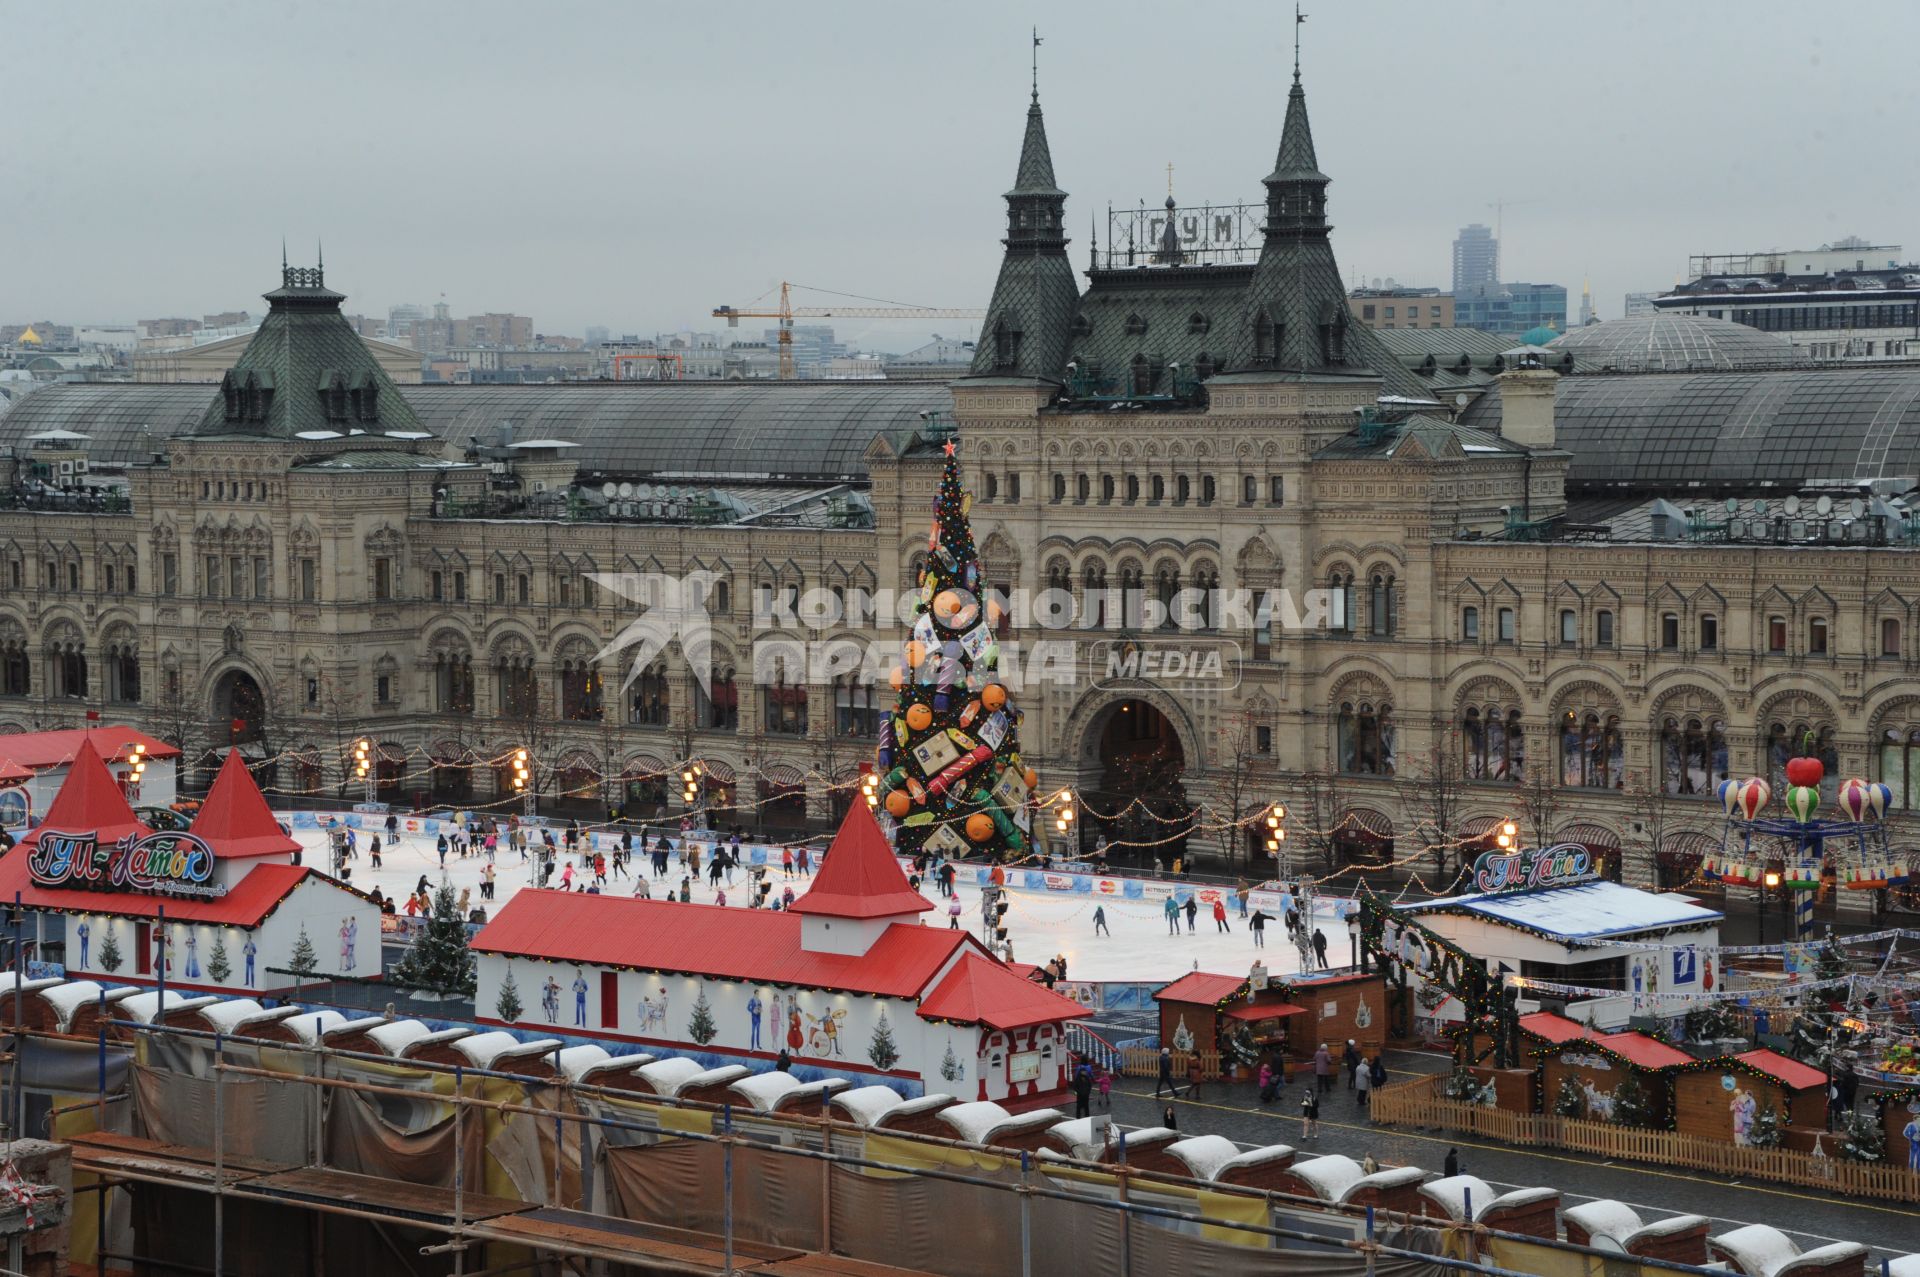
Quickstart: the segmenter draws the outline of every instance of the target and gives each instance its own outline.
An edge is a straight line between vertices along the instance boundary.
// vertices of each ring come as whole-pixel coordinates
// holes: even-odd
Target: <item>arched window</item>
[[[1620,788],[1624,779],[1624,741],[1618,716],[1591,710],[1582,712],[1569,708],[1562,714],[1561,725],[1562,785],[1608,789]]]
[[[1338,633],[1351,633],[1354,625],[1353,609],[1354,601],[1354,578],[1352,572],[1337,568],[1330,574],[1328,587],[1330,592],[1328,618],[1329,630]]]
[[[1394,774],[1394,730],[1390,703],[1342,702],[1338,712],[1336,744],[1339,770],[1346,773],[1388,775]]]
[[[1710,794],[1718,780],[1727,778],[1729,765],[1724,723],[1717,719],[1690,717],[1683,719],[1668,717],[1662,721],[1660,733],[1660,755],[1663,793],[1678,796],[1697,796]]]
[[[1101,501],[1110,502],[1115,498],[1115,478],[1111,475],[1102,475],[1100,482]]]
[[[1481,639],[1479,607],[1470,605],[1463,607],[1461,614],[1461,638],[1463,642],[1476,643]]]
[[[110,638],[106,646],[107,666],[107,701],[126,704],[138,703],[141,699],[141,670],[138,644],[129,633],[122,632]]]
[[[1205,630],[1214,630],[1218,619],[1218,609],[1219,573],[1204,565],[1193,574],[1190,588],[1195,596],[1195,611],[1198,628]]]
[[[666,667],[663,662],[656,661],[643,669],[635,678],[628,691],[628,720],[632,725],[663,727],[669,723],[670,698]]]
[[[516,646],[497,651],[494,661],[496,684],[496,700],[502,714],[512,718],[530,718],[539,713],[538,686],[533,669],[531,653]]]
[[[84,700],[88,695],[88,666],[83,643],[76,633],[70,632],[65,636],[51,640],[48,645],[49,666],[52,678],[51,696]]]
[[[804,735],[807,730],[807,690],[805,684],[797,681],[785,655],[776,654],[771,659],[770,679],[763,689],[763,718],[765,730],[770,733],[786,735]]]
[[[1200,499],[1201,503],[1210,505],[1215,501],[1217,492],[1216,478],[1212,475],[1204,475],[1201,481],[1201,494]]]
[[[18,633],[0,635],[0,695],[22,697],[29,695],[31,664],[23,635]]]
[[[1257,478],[1252,475],[1244,475],[1242,479],[1242,503],[1250,505],[1257,502],[1259,487]]]
[[[1185,474],[1179,474],[1175,481],[1176,503],[1184,504],[1190,499],[1191,491],[1191,481],[1189,476]]]
[[[1091,494],[1091,484],[1090,477],[1084,473],[1079,473],[1076,478],[1076,499],[1081,502],[1087,501]]]
[[[578,645],[563,654],[558,671],[560,690],[561,717],[567,721],[599,722],[603,714],[603,686],[597,667],[585,645]]]
[[[1901,721],[1883,726],[1878,751],[1878,779],[1890,788],[1893,806],[1907,811],[1920,807],[1920,726]]]
[[[1180,589],[1180,576],[1177,568],[1164,566],[1157,570],[1155,578],[1155,597],[1161,612],[1159,628],[1171,629],[1176,627],[1175,605]]]
[[[474,711],[474,679],[471,654],[461,648],[446,647],[434,653],[434,704],[437,712],[470,716]]]
[[[1067,491],[1067,482],[1066,477],[1063,473],[1055,472],[1052,477],[1052,499],[1055,503],[1065,500]]]
[[[736,731],[738,724],[738,691],[736,673],[732,667],[715,665],[705,689],[694,679],[692,694],[696,727],[709,730]]]
[[[1140,498],[1140,482],[1138,476],[1129,474],[1125,479],[1125,501],[1129,503],[1137,502]]]
[[[1104,564],[1090,563],[1084,567],[1082,579],[1083,597],[1079,614],[1086,619],[1086,625],[1091,628],[1103,628],[1107,621],[1107,578]]]
[[[1390,637],[1395,633],[1394,577],[1389,574],[1377,572],[1370,577],[1370,632],[1377,637]]]
[[[1166,492],[1164,476],[1156,474],[1151,477],[1149,487],[1150,500],[1156,502],[1164,501]]]
[[[997,474],[989,472],[985,477],[983,500],[990,502],[998,499],[999,481]]]
[[[1127,627],[1139,627],[1142,623],[1144,580],[1142,570],[1137,566],[1123,565],[1120,571],[1121,609],[1120,623]]]
[[[834,684],[835,710],[835,728],[839,735],[870,740],[879,730],[881,712],[873,682],[855,671],[836,677]]]
[[[1824,765],[1826,771],[1819,787],[1824,802],[1836,798],[1840,779],[1835,728],[1829,723],[1775,720],[1768,724],[1766,753],[1770,780],[1776,794],[1784,794],[1786,787],[1785,766],[1792,758],[1817,757]]]
[[[1495,705],[1469,705],[1464,710],[1461,723],[1465,771],[1467,779],[1499,781],[1518,783],[1524,779],[1524,728],[1520,709]]]

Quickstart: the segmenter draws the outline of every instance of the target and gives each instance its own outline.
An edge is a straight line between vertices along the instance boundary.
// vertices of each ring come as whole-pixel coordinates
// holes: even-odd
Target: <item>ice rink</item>
[[[1008,892],[1007,926],[1016,961],[1040,963],[1062,954],[1067,960],[1069,978],[1076,981],[1163,983],[1196,969],[1225,974],[1245,971],[1258,956],[1275,976],[1299,970],[1298,954],[1278,916],[1267,925],[1265,948],[1256,948],[1247,922],[1229,902],[1226,933],[1219,930],[1204,902],[1189,933],[1183,912],[1177,934],[1169,934],[1160,901],[1016,889]],[[433,837],[402,835],[396,847],[383,844],[383,869],[370,870],[366,852],[368,833],[362,829],[350,879],[352,886],[405,900],[424,875],[430,887],[438,886],[442,874]],[[484,856],[448,857],[444,873],[456,891],[470,892],[469,907],[482,906],[492,916],[515,892],[531,889],[532,859],[503,849],[496,854],[496,901],[479,899]],[[1328,938],[1328,961],[1337,967],[1348,962],[1347,924],[1336,914],[1340,899],[1321,899],[1316,908],[1316,922]],[[963,907],[959,925],[981,934],[981,890],[963,881],[956,887]],[[309,850],[304,862],[325,869],[329,862],[325,833],[299,829],[294,836]],[[635,869],[646,874],[655,898],[678,886],[684,871],[671,859],[667,878],[651,878],[649,859],[636,855]],[[732,885],[721,882],[727,907],[746,907],[749,875],[737,868]],[[946,927],[949,921],[946,902],[922,885],[933,907],[922,915],[927,926]],[[710,905],[716,902],[703,865],[702,875],[692,883],[692,901]],[[634,879],[613,876],[603,894],[632,895]],[[1095,907],[1103,907],[1109,935],[1095,935]],[[777,865],[768,870],[775,897],[786,884]],[[796,896],[803,894],[809,880],[796,874],[792,881]],[[577,871],[576,882],[591,881]]]

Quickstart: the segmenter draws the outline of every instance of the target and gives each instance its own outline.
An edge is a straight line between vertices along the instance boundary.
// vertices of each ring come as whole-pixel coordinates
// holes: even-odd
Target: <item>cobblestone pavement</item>
[[[1170,1103],[1181,1132],[1221,1134],[1245,1146],[1289,1143],[1308,1156],[1337,1153],[1359,1159],[1370,1153],[1383,1164],[1418,1165],[1437,1173],[1449,1149],[1457,1150],[1463,1170],[1502,1190],[1549,1185],[1561,1189],[1566,1204],[1607,1197],[1632,1205],[1646,1220],[1690,1212],[1711,1218],[1716,1233],[1744,1223],[1765,1222],[1787,1231],[1804,1249],[1838,1240],[1858,1241],[1873,1248],[1873,1261],[1920,1252],[1920,1208],[1881,1201],[1844,1198],[1783,1185],[1732,1181],[1713,1175],[1624,1162],[1602,1162],[1578,1153],[1514,1148],[1448,1132],[1374,1127],[1340,1077],[1333,1092],[1323,1098],[1319,1136],[1303,1141],[1298,1108],[1306,1086],[1298,1079],[1270,1106],[1261,1106],[1252,1083],[1203,1085],[1199,1100],[1155,1098],[1150,1080],[1127,1079],[1113,1091],[1113,1116],[1125,1127],[1162,1125],[1162,1110]],[[1391,1080],[1445,1068],[1444,1058],[1426,1053],[1390,1053]]]

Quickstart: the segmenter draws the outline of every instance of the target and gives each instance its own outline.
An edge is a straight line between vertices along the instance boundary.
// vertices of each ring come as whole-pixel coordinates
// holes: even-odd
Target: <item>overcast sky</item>
[[[709,327],[714,305],[750,303],[781,279],[919,304],[982,307],[990,294],[1026,103],[1030,24],[1041,26],[1041,94],[1078,263],[1091,209],[1164,197],[1168,161],[1181,202],[1258,200],[1278,139],[1290,69],[1291,14],[1275,2],[877,3],[588,4],[561,1],[11,4],[4,67],[8,121],[0,136],[0,322],[120,320],[260,308],[286,234],[296,265],[324,238],[329,280],[360,313],[445,298],[456,316],[496,309],[531,315],[541,332]],[[1447,287],[1452,236],[1504,198],[1504,276],[1592,287],[1603,317],[1619,315],[1623,293],[1671,284],[1690,253],[1810,247],[1851,233],[1920,250],[1909,148],[1920,10],[1911,0],[1854,0],[1840,27],[1822,5],[1773,1],[1309,0],[1304,76],[1343,272]],[[941,326],[841,322],[840,337],[884,348]]]

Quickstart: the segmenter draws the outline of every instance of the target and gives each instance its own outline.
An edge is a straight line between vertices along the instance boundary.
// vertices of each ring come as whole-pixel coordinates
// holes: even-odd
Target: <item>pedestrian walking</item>
[[[1099,1071],[1096,1085],[1100,1111],[1111,1111],[1111,1095],[1113,1083],[1113,1076],[1111,1071],[1103,1066]]]
[[[1315,928],[1312,934],[1312,945],[1319,968],[1326,970],[1329,966],[1327,955],[1327,939],[1324,933],[1319,928]]]
[[[1367,1108],[1372,1085],[1372,1070],[1369,1062],[1363,1059],[1356,1073],[1356,1101],[1361,1108]]]
[[[1180,908],[1176,899],[1169,895],[1164,902],[1163,911],[1168,927],[1168,934],[1179,935],[1179,914]]]
[[[1304,1090],[1301,1108],[1303,1125],[1302,1134],[1304,1138],[1317,1138],[1320,1103],[1318,1091],[1313,1086]]]
[[[1342,1063],[1346,1073],[1347,1089],[1352,1090],[1356,1089],[1356,1077],[1361,1061],[1361,1057],[1354,1039],[1348,1039],[1342,1054]]]
[[[1160,1057],[1158,1075],[1154,1094],[1156,1098],[1161,1096],[1163,1088],[1177,1096],[1177,1088],[1173,1076],[1173,1061],[1171,1049],[1163,1046]]]
[[[1104,934],[1110,936],[1111,934],[1109,930],[1103,906],[1097,905],[1093,918],[1094,929],[1096,936]]]
[[[446,835],[442,833],[437,840],[436,847],[440,866],[444,869],[447,854],[449,849],[449,843]]]
[[[1187,1099],[1197,1101],[1200,1097],[1200,1090],[1203,1079],[1203,1069],[1199,1054],[1196,1050],[1190,1056],[1188,1071],[1188,1084]]]
[[[370,868],[377,870],[383,867],[381,841],[377,836],[370,840],[369,850]]]
[[[1443,1164],[1443,1175],[1449,1178],[1457,1176],[1461,1173],[1461,1164],[1458,1156],[1457,1149],[1449,1149]]]
[[[1376,1091],[1386,1084],[1388,1073],[1384,1061],[1384,1052],[1375,1055],[1368,1067],[1371,1077],[1371,1089]]]
[[[1258,1073],[1258,1090],[1259,1102],[1263,1105],[1270,1104],[1275,1097],[1276,1077],[1271,1062],[1263,1060]]]
[[[1333,1058],[1327,1043],[1321,1043],[1315,1053],[1313,1059],[1317,1091],[1324,1092],[1331,1089],[1333,1078]]]
[[[1244,919],[1249,916],[1249,906],[1250,888],[1246,880],[1240,879],[1235,895],[1237,899],[1239,916]]]
[[[1198,911],[1197,899],[1190,894],[1185,903],[1184,908],[1187,924],[1187,930],[1189,934],[1193,934],[1195,930],[1195,922]]]
[[[490,901],[495,900],[495,866],[490,862],[482,871],[481,893],[483,899]]]
[[[1255,910],[1249,918],[1249,928],[1252,934],[1255,947],[1264,947],[1264,932],[1266,924],[1270,919],[1263,911]]]
[[[957,895],[950,897],[947,910],[949,919],[949,929],[959,929],[962,910],[961,903]],[[790,887],[786,894],[787,902],[791,903],[792,893]]]
[[[1230,933],[1230,927],[1227,920],[1227,913],[1224,901],[1217,897],[1212,903],[1212,915],[1216,925],[1217,933]]]
[[[1091,1101],[1094,1088],[1094,1081],[1091,1068],[1088,1064],[1083,1063],[1076,1069],[1073,1084],[1075,1099],[1075,1118],[1089,1117],[1091,1113]]]
[[[1170,1105],[1164,1106],[1161,1123],[1165,1129],[1178,1131],[1177,1117],[1174,1108]]]

